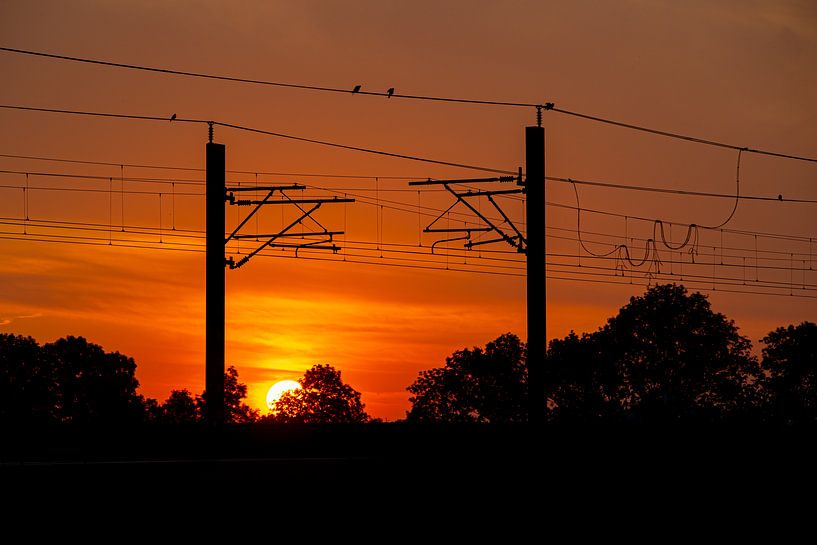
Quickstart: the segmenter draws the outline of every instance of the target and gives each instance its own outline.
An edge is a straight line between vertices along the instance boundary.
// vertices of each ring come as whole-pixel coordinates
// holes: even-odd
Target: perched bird
[[[355,93],[358,93],[361,89],[361,85],[356,85],[352,91],[353,95]]]
[[[171,117],[170,120],[171,121],[175,120],[177,116],[175,112]]]
[[[782,194],[779,194],[778,196],[778,200],[782,201],[783,199]]]
[[[389,88],[387,91],[387,98],[389,98],[393,95],[394,91],[394,88]]]

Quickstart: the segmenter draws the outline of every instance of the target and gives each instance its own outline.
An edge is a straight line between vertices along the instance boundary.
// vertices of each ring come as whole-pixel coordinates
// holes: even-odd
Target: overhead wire
[[[416,215],[418,209],[417,205],[406,202],[380,198],[379,205],[375,199],[359,193],[353,193],[347,188],[331,188],[310,183],[309,188],[334,194],[347,194],[358,199],[363,204],[369,204]],[[549,201],[545,205],[552,207],[556,207],[653,223],[663,229],[663,223],[670,223],[659,219],[620,214],[606,210],[602,210],[584,207],[578,207]],[[111,176],[101,176],[72,173],[42,172],[15,170],[0,170],[0,173],[52,177],[86,179],[102,182],[110,182]],[[727,229],[722,229],[725,232],[749,236],[758,235],[764,237],[788,240],[806,241],[813,237],[802,235],[792,235],[760,231]],[[202,185],[206,182],[199,180],[182,180],[174,178],[136,177],[125,177],[121,178],[128,182],[153,184],[157,183],[198,185]],[[105,192],[110,190],[96,190],[81,188],[61,188],[46,186],[29,186],[30,190],[76,191],[81,192]],[[421,214],[428,217],[434,217],[444,209],[428,206],[421,206]],[[203,197],[205,193],[176,192],[177,195]],[[469,214],[452,210],[454,215],[470,218]],[[12,189],[22,189],[23,186],[6,185],[0,187]],[[128,190],[124,192],[137,194],[142,192],[135,190]],[[716,229],[715,227],[700,225],[701,228]],[[162,192],[143,192],[154,195]],[[502,221],[501,218],[491,218],[491,220]],[[518,222],[524,225],[524,219]],[[692,224],[680,224],[687,226]]]
[[[508,273],[496,271],[487,271],[466,269],[453,265],[447,267],[426,265],[413,263],[391,263],[382,260],[374,261],[363,259],[348,259],[344,262],[360,264],[440,271],[445,270],[481,274],[488,274],[501,276],[524,277],[524,274]],[[737,286],[734,282],[725,284],[716,278],[713,285],[722,287],[716,291],[724,292],[812,299],[817,297],[800,292],[809,290],[803,290],[799,287],[797,292],[784,293],[743,289],[739,290],[724,289],[722,285]],[[106,238],[96,241],[72,240],[54,240],[40,239],[30,236],[0,233],[0,238],[12,240],[45,242],[69,244],[96,245],[109,245]],[[552,273],[546,275],[547,280],[556,280],[575,281],[625,285],[650,285],[637,282],[621,282],[610,280],[608,275],[589,273],[590,275],[603,277],[590,279],[556,275]],[[153,244],[149,246],[133,242],[117,243],[112,246],[127,248],[194,252],[201,253],[206,251],[202,248],[178,248]],[[263,257],[282,258],[338,262],[341,260],[323,257],[274,253],[258,254]],[[757,286],[760,288],[773,289],[779,289],[791,288],[787,284],[776,287]],[[710,277],[706,277],[707,282],[699,281],[689,282],[708,286]],[[569,271],[568,274],[579,274],[575,271]],[[359,256],[365,258],[371,256]]]
[[[0,51],[16,54],[140,71],[258,85],[333,93],[423,101],[469,104],[487,106],[514,107],[550,111],[573,117],[627,129],[700,144],[781,158],[811,162],[817,162],[817,158],[787,153],[783,153],[725,143],[719,141],[686,135],[676,132],[661,130],[558,107],[552,102],[530,102],[463,98],[373,91],[364,90],[358,87],[354,89],[338,87],[313,85],[230,76],[201,72],[185,71],[159,67],[154,67],[29,50],[0,46]]]
[[[82,160],[15,154],[0,154],[0,157],[18,159],[45,161],[117,167],[124,166],[130,168],[138,168],[162,170],[173,170],[197,172],[206,172],[206,168],[194,167],[186,167],[139,163],[128,163]],[[254,170],[242,170],[226,169],[225,172],[231,174],[265,175],[276,176],[289,176],[335,178],[366,179],[372,179],[376,178],[394,180],[402,180],[421,179],[425,176],[414,175],[408,176],[384,175],[368,175],[333,173],[328,174],[320,173],[258,171]]]
[[[335,148],[426,163],[478,171],[505,174],[515,174],[517,172],[455,162],[444,161],[428,158],[345,144],[310,138],[218,121],[177,117],[172,122],[180,122],[204,124],[223,127],[258,134],[262,134],[279,138],[309,143]],[[0,108],[18,110],[85,116],[93,116],[107,118],[118,118],[168,122],[170,118],[166,117],[72,110],[30,107],[26,106],[0,104]]]
[[[538,105],[534,103],[458,98],[369,91],[361,89],[353,92],[351,88],[344,88],[293,83],[228,76],[208,73],[176,70],[167,68],[152,67],[71,56],[55,54],[5,47],[0,47],[0,51],[97,65],[142,71],[199,78],[268,86],[325,92],[349,94],[356,94],[364,96],[376,96],[388,98],[462,103],[469,104],[518,107],[535,107]]]
[[[110,233],[112,227],[108,224],[97,223],[43,220],[33,220],[27,221],[20,218],[0,217],[0,224],[19,226],[28,226],[34,229],[41,228],[56,230],[72,230],[106,232]],[[518,254],[511,252],[495,250],[484,250],[485,256],[474,256],[472,251],[462,248],[450,248],[455,257],[481,260],[522,264],[522,259],[514,259]],[[803,252],[786,252],[770,250],[762,250],[762,261],[781,261],[790,262],[790,256],[806,257],[810,254]],[[206,236],[204,230],[180,230],[174,234],[165,232],[165,236],[174,239],[193,239],[204,240]],[[394,252],[428,256],[428,252],[420,252],[408,250],[394,250],[393,248],[425,248],[415,244],[383,243],[384,249],[388,252]],[[130,235],[144,235],[161,236],[162,232],[154,227],[126,225],[125,232]],[[580,258],[581,254],[566,254],[547,252],[547,256],[570,258]],[[372,242],[360,240],[347,240],[351,244],[365,246],[376,246],[378,242]],[[764,265],[759,265],[762,269],[790,271],[790,267],[779,267]],[[720,252],[719,256],[723,258],[739,259],[746,256]],[[547,238],[577,241],[575,238],[549,234]],[[786,255],[786,259],[770,257],[764,254],[775,254]],[[695,264],[684,261],[665,260],[666,263]],[[726,262],[719,265],[725,267],[740,267],[742,266]],[[715,257],[715,254],[709,254],[701,253],[700,257]],[[753,250],[748,248],[738,248],[737,250],[748,252]],[[607,257],[598,257],[592,259],[618,259]],[[491,257],[491,253],[507,257]],[[314,233],[309,236],[318,236],[322,233]]]
[[[181,122],[204,123],[257,133],[357,151],[389,156],[404,159],[413,160],[447,166],[499,173],[512,173],[514,172],[477,166],[431,159],[347,145],[296,136],[239,125],[195,119],[176,119]],[[12,109],[43,111],[68,114],[87,115],[119,118],[168,121],[166,117],[128,115],[81,111],[36,108],[20,106],[11,106]],[[700,226],[709,229],[718,229],[727,223],[733,216],[740,198],[739,191],[739,179],[740,159],[742,151],[751,151],[746,148],[738,148],[738,158],[736,182],[738,187],[735,197],[735,205],[732,212],[726,221],[717,226]],[[645,251],[645,256],[641,264],[647,261],[650,251],[649,243],[652,243],[655,252],[655,240],[649,239]],[[571,181],[577,198],[577,204],[575,208],[579,214],[582,210],[578,198],[575,181]],[[654,229],[660,225],[663,238],[663,223],[655,219]],[[629,256],[629,250],[626,250],[627,258],[631,265],[635,265],[635,261]],[[577,233],[582,246],[580,222],[579,218]],[[120,176],[122,184],[122,193],[124,197],[124,174]],[[789,240],[794,240],[791,236],[781,234]],[[681,246],[685,245],[689,240],[689,233],[686,240]],[[104,180],[111,177],[99,177]],[[119,164],[120,168],[124,170],[124,166]],[[630,217],[634,219],[644,219],[636,217]],[[623,246],[619,246],[619,252]],[[0,107],[10,107],[1,105]],[[672,249],[678,249],[672,247],[668,245]]]
[[[695,196],[732,199],[769,201],[789,203],[817,203],[817,199],[793,198],[783,196],[739,195],[639,185],[557,176],[545,176],[546,181],[616,189],[663,193],[677,195]],[[306,177],[371,180],[375,179],[399,181],[423,179],[427,176],[413,175],[396,176],[390,175],[299,172],[279,172],[255,170],[228,170],[224,171],[229,174],[245,174],[271,176]],[[0,153],[0,157],[7,158],[105,166],[165,170],[172,170],[198,172],[206,172],[205,168],[187,167],[141,163],[129,163],[96,161]],[[205,185],[205,180],[188,180],[176,178],[136,177],[128,177],[127,181],[141,182],[171,183]],[[396,188],[381,188],[380,191],[409,193],[422,190]],[[65,175],[71,177],[102,178],[108,177],[73,174]],[[368,188],[349,188],[345,187],[341,189],[352,191],[373,191]],[[31,172],[32,175],[54,175],[53,173]],[[423,192],[443,192],[446,190],[423,189]],[[7,173],[22,173],[26,171],[13,170],[2,170]],[[512,195],[502,195],[503,198],[522,199]],[[229,183],[249,183],[244,181],[235,181]],[[451,184],[467,186],[466,184]]]

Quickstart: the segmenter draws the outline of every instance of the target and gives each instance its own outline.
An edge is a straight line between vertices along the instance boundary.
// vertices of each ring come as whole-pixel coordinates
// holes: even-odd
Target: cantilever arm
[[[226,245],[238,232],[249,220],[253,215],[257,213],[260,208],[271,198],[275,190],[271,188],[263,200],[258,202],[256,207],[244,218],[229,236],[224,240]]]

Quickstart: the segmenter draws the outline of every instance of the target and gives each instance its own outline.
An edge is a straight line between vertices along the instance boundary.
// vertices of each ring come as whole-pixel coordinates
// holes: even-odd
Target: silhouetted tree
[[[765,346],[762,351],[762,367],[765,375],[761,380],[764,392],[768,397],[768,411],[775,420],[791,424],[817,420],[817,324],[810,322],[804,322],[796,326],[780,327],[762,339]]]
[[[527,419],[526,404],[527,388],[526,383],[525,346],[516,335],[507,333],[488,343],[484,350],[478,347],[458,351],[446,359],[445,366],[421,372],[415,382],[406,389],[413,395],[410,399],[412,407],[407,416],[408,421],[425,422],[487,422],[498,423],[519,422]]]
[[[644,420],[676,420],[688,417],[717,419],[744,414],[758,403],[756,383],[759,376],[757,361],[751,354],[751,341],[739,334],[734,322],[713,311],[707,298],[699,292],[689,295],[683,286],[668,284],[652,287],[640,297],[633,297],[600,331],[578,338],[575,334],[551,343],[546,364],[553,417],[566,419],[621,415]]]
[[[617,419],[674,421],[691,418],[712,420],[746,415],[759,404],[757,383],[760,371],[748,339],[740,335],[734,323],[721,314],[713,312],[706,297],[698,293],[690,295],[682,285],[661,285],[650,288],[641,296],[635,297],[596,332],[579,337],[574,333],[550,343],[545,367],[550,421],[585,421]],[[444,367],[422,372],[419,377],[408,389],[413,395],[408,420],[436,422],[510,422],[526,420],[526,396],[525,347],[515,335],[507,334],[480,349],[458,351],[448,358]]]
[[[360,423],[368,421],[369,417],[362,402],[360,393],[342,381],[340,372],[330,365],[316,364],[306,372],[299,382],[302,388],[285,392],[272,408],[268,419],[276,422],[313,423]]]
[[[53,368],[43,356],[40,345],[32,338],[8,334],[0,334],[0,422],[31,423],[52,421],[57,419],[57,391]]]
[[[243,402],[247,395],[247,387],[245,384],[238,382],[238,371],[231,365],[225,373],[225,421],[233,423],[247,423],[256,421],[259,416],[259,411],[251,408]]]
[[[247,396],[247,386],[238,381],[238,371],[233,365],[227,368],[224,377],[224,419],[226,423],[241,424],[255,422],[259,417],[259,411],[248,406],[243,401]],[[198,411],[200,415],[205,415],[207,406],[207,393],[206,389],[201,395],[197,397],[196,403]]]
[[[107,353],[98,345],[88,342],[85,338],[69,336],[43,347],[43,356],[54,371],[56,390],[56,406],[59,417],[63,422],[82,423],[136,422],[144,418],[143,398],[135,393],[139,383],[135,376],[136,365],[133,359],[117,352]]]
[[[584,334],[580,337],[571,331],[569,335],[563,339],[554,339],[549,344],[545,368],[545,377],[548,395],[549,421],[587,421],[622,417],[623,413],[621,402],[620,380],[615,367],[608,358],[601,357],[602,345],[595,334]]]
[[[168,398],[161,406],[161,412],[160,421],[171,424],[188,424],[196,422],[200,419],[199,410],[195,399],[187,389],[172,390]]]
[[[144,411],[144,420],[151,423],[161,422],[163,418],[163,414],[162,407],[156,399],[142,396],[140,396]]]

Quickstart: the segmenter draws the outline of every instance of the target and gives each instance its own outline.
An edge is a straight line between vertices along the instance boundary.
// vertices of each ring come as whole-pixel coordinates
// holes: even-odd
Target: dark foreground
[[[200,502],[212,491],[224,497],[262,496],[269,505],[321,505],[344,508],[359,503],[369,509],[402,502],[427,509],[453,505],[474,505],[490,514],[495,509],[514,510],[534,507],[544,512],[556,507],[576,513],[613,510],[635,505],[640,510],[681,504],[706,517],[721,517],[725,509],[740,505],[753,511],[762,505],[765,514],[791,502],[802,508],[813,505],[817,471],[814,429],[688,428],[547,428],[535,432],[527,427],[451,426],[409,426],[401,424],[373,424],[360,426],[236,426],[214,431],[203,427],[85,428],[5,429],[0,450],[0,476],[7,499],[19,493],[37,496],[82,492],[110,502],[145,490],[164,498],[193,494]]]

